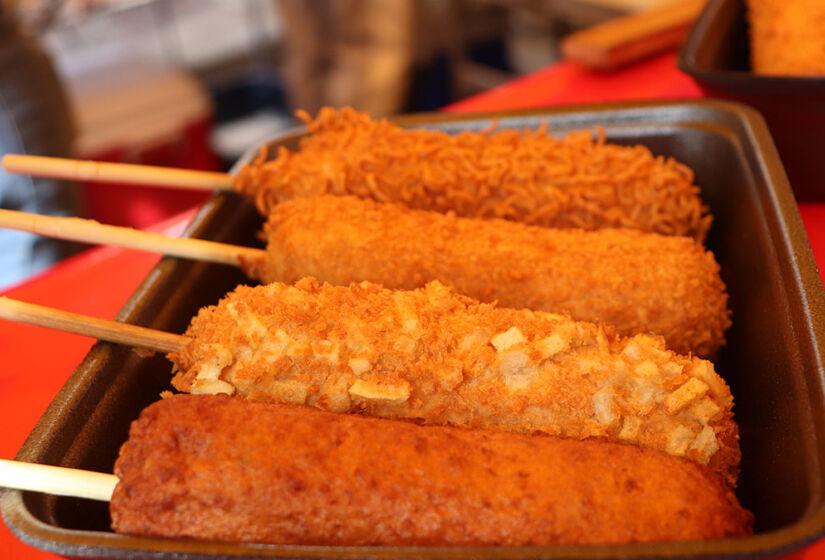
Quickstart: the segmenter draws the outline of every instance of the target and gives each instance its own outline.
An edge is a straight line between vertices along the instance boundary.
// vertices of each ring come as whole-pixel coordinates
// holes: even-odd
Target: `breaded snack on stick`
[[[295,199],[274,207],[265,229],[268,245],[267,261],[248,265],[246,273],[265,282],[280,281],[290,283],[308,275],[339,286],[365,280],[393,289],[412,289],[436,279],[475,299],[515,308],[528,308],[568,314],[575,319],[613,325],[621,336],[648,333],[663,335],[669,347],[679,353],[712,358],[724,341],[724,332],[730,325],[726,290],[713,254],[691,238],[664,236],[626,230],[581,231],[534,227],[502,220],[474,220],[349,197],[324,196]]]
[[[114,530],[129,535],[295,545],[369,545],[406,546],[605,544],[706,539],[746,535],[751,531],[752,515],[739,505],[733,493],[710,470],[685,460],[635,446],[445,427],[329,413],[308,408],[249,402],[222,396],[178,395],[153,404],[134,422],[114,468],[119,480],[110,505]]]
[[[619,340],[596,325],[544,312],[500,308],[458,295],[436,281],[414,291],[391,291],[366,282],[338,288],[307,278],[293,286],[276,283],[255,287],[239,287],[216,306],[202,308],[185,333],[191,340],[182,350],[169,354],[177,372],[172,383],[178,390],[195,393],[225,393],[278,402],[307,405],[336,412],[361,412],[378,417],[418,419],[428,423],[499,429],[522,433],[538,432],[579,439],[597,437],[638,444],[688,458],[720,473],[734,485],[740,456],[731,393],[710,362],[666,351],[662,338],[642,335]]]
[[[825,76],[825,3],[821,0],[747,0],[747,17],[749,26],[751,61],[754,72],[758,74],[780,76]]]
[[[544,126],[536,130],[492,130],[451,135],[441,131],[403,128],[385,120],[376,121],[347,107],[338,111],[325,107],[314,121],[306,113],[298,112],[310,131],[295,153],[281,146],[274,161],[265,161],[266,153],[240,171],[235,183],[236,190],[254,199],[260,212],[266,216],[278,202],[301,196],[349,194],[384,202],[397,202],[413,208],[480,218],[502,218],[534,225],[562,228],[629,228],[669,235],[685,235],[703,241],[712,219],[699,197],[699,188],[693,184],[693,172],[686,166],[668,158],[654,156],[645,146],[623,146],[607,143],[600,131],[596,139],[591,131],[576,132],[560,140],[548,134]]]

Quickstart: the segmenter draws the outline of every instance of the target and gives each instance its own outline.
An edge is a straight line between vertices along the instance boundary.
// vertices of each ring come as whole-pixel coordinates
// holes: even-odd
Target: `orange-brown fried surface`
[[[765,75],[786,76],[825,76],[825,3],[821,0],[747,0],[752,67],[756,73]]]
[[[318,411],[307,408],[250,402],[223,396],[178,395],[149,406],[134,424],[114,468],[120,480],[110,503],[114,530],[131,535],[280,544],[339,545],[512,545],[603,544],[706,539],[749,534],[753,516],[741,508],[734,495],[712,472],[689,461],[628,445],[431,426]]]
[[[268,245],[267,261],[247,267],[247,273],[266,282],[280,281],[288,283],[309,275],[338,286],[364,280],[395,289],[412,289],[436,279],[477,300],[498,302],[500,306],[541,310],[568,314],[575,319],[612,325],[622,335],[652,333],[664,336],[669,347],[679,353],[712,357],[724,342],[724,332],[730,324],[726,292],[714,255],[692,239],[613,229],[596,231],[564,230],[529,226],[503,220],[474,220],[349,197],[324,196],[295,199],[275,206],[265,229]]]
[[[186,332],[191,341],[181,350],[169,355],[177,371],[172,383],[178,390],[196,393],[225,393],[278,402],[308,405],[336,412],[358,411],[380,417],[417,419],[429,423],[494,428],[523,433],[540,432],[579,439],[597,437],[638,444],[688,458],[721,473],[729,483],[735,484],[739,461],[738,431],[732,415],[733,400],[728,387],[708,361],[667,351],[661,337],[642,335],[620,339],[596,325],[545,312],[501,308],[459,296],[436,281],[414,291],[391,291],[367,282],[339,288],[306,278],[293,286],[276,283],[255,287],[239,287],[216,306],[201,309]]]
[[[240,171],[234,187],[240,192],[253,198],[262,214],[267,215],[278,202],[297,197],[323,194],[346,195],[400,203],[418,209],[455,213],[465,217],[502,218],[534,225],[562,228],[626,228],[672,235],[685,235],[703,241],[712,220],[702,202],[691,169],[669,158],[654,155],[644,146],[624,146],[608,143],[601,132],[581,131],[559,140],[547,133],[545,126],[535,130],[492,130],[451,135],[440,131],[402,128],[385,120],[376,120],[348,108],[338,111],[325,107],[315,120],[301,113],[310,131],[295,153],[281,146],[274,161],[264,161],[264,155]]]

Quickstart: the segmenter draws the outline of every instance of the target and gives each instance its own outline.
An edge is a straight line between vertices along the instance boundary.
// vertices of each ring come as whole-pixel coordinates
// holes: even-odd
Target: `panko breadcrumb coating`
[[[279,202],[301,196],[348,194],[379,201],[400,203],[415,209],[449,212],[465,217],[498,218],[557,228],[629,228],[669,235],[685,235],[703,241],[712,220],[701,200],[691,169],[670,158],[655,156],[644,146],[622,146],[606,142],[603,132],[579,131],[560,139],[551,136],[543,124],[538,130],[491,130],[450,135],[436,130],[404,129],[386,120],[375,120],[348,107],[338,111],[324,107],[315,120],[299,111],[310,132],[301,142],[299,150],[293,152],[281,146],[274,160],[266,161],[265,149],[257,160],[240,170],[234,188],[253,199],[262,215],[268,215]]]
[[[171,384],[180,391],[195,393],[224,393],[277,402],[312,406],[336,412],[361,412],[378,417],[418,419],[427,423],[498,429],[521,433],[539,432],[578,439],[594,437],[637,444],[690,459],[722,474],[729,483],[735,484],[740,454],[731,393],[710,362],[665,350],[663,338],[643,335],[620,339],[596,325],[541,311],[501,308],[462,297],[436,281],[413,291],[391,291],[366,282],[338,288],[306,278],[293,286],[277,283],[254,287],[239,287],[214,306],[202,308],[185,333],[191,339],[183,349],[169,355],[177,372]]]
[[[636,446],[443,427],[331,413],[300,407],[250,402],[223,396],[177,395],[149,406],[132,425],[114,468],[119,480],[110,504],[114,531],[128,535],[290,545],[404,546],[607,544],[692,540],[740,536],[751,532],[752,515],[739,505],[733,492],[711,471],[688,461]]]
[[[269,244],[266,260],[246,266],[248,274],[263,281],[291,283],[308,275],[339,286],[365,280],[393,289],[414,289],[436,279],[465,295],[486,302],[497,301],[500,306],[568,313],[574,319],[611,325],[623,336],[651,333],[662,335],[672,351],[712,358],[724,341],[724,333],[730,324],[726,290],[713,254],[692,239],[616,229],[591,231],[544,228],[500,220],[474,220],[350,197],[325,196],[294,199],[275,206],[264,231]]]
[[[747,0],[747,17],[749,24],[752,68],[757,74],[783,76],[825,76],[825,0]]]

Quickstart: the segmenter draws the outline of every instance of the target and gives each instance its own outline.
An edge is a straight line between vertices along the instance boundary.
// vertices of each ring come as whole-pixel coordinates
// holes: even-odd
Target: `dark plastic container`
[[[749,31],[744,0],[710,0],[690,32],[677,58],[679,68],[691,76],[707,95],[746,103],[761,112],[767,122],[789,177],[793,192],[799,200],[825,200],[825,181],[822,170],[822,155],[825,149],[825,77],[759,76],[751,70]]]
[[[80,557],[192,559],[219,556],[326,558],[551,558],[748,557],[789,552],[825,534],[825,395],[823,361],[825,354],[825,295],[797,208],[765,124],[756,112],[737,104],[706,102],[624,104],[463,116],[440,114],[403,118],[408,126],[425,126],[453,132],[487,128],[495,117],[501,127],[534,127],[547,120],[554,134],[601,125],[611,142],[646,145],[657,154],[674,157],[691,166],[715,217],[708,243],[717,256],[731,295],[733,326],[716,365],[735,395],[735,413],[741,429],[742,473],[737,493],[743,505],[755,513],[755,536],[738,539],[640,545],[521,548],[432,548],[269,546],[125,537],[111,533],[106,503],[8,490],[0,503],[6,523],[26,543],[67,556]],[[97,343],[60,392],[18,454],[20,460],[109,472],[132,419],[170,385],[171,366],[163,356],[146,357],[118,345]],[[213,303],[245,278],[235,269],[168,258],[160,261],[118,316],[120,320],[180,333],[200,306]],[[227,242],[253,244],[262,221],[249,203],[230,193],[210,199],[187,230],[188,235]],[[295,143],[295,134],[270,143]]]

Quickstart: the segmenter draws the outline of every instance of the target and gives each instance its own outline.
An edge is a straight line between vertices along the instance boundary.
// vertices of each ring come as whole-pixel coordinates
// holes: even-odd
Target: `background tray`
[[[715,218],[707,243],[719,260],[731,297],[733,324],[716,366],[733,389],[744,457],[738,493],[742,504],[756,515],[756,535],[744,539],[646,545],[530,548],[370,548],[267,546],[135,538],[110,533],[107,504],[10,490],[0,502],[5,522],[26,543],[67,556],[90,557],[201,558],[216,555],[234,556],[400,558],[503,558],[550,557],[747,556],[790,551],[825,533],[823,484],[825,471],[825,394],[822,359],[825,342],[825,296],[792,194],[764,123],[754,111],[738,105],[718,102],[624,104],[465,116],[427,115],[400,118],[404,125],[433,127],[452,132],[486,128],[495,117],[501,127],[535,127],[546,119],[554,133],[602,125],[611,142],[646,145],[655,153],[674,157],[692,167]],[[169,385],[171,366],[163,356],[144,357],[128,348],[98,342],[69,379],[18,454],[18,459],[109,472],[131,421]],[[199,307],[213,303],[245,279],[236,269],[166,258],[155,267],[118,316],[120,320],[180,333]],[[187,229],[187,235],[233,243],[258,244],[256,233],[263,222],[249,203],[230,193],[210,199]],[[295,145],[294,133],[271,142]]]

